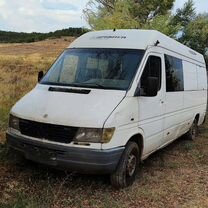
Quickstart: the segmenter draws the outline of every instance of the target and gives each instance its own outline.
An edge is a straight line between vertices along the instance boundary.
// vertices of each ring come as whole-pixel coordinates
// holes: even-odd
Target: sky
[[[12,31],[23,32],[47,32],[70,27],[89,27],[86,22],[83,16],[83,10],[89,0],[0,0],[0,30]],[[208,4],[207,0],[195,0],[195,6],[198,13],[208,12]],[[176,0],[174,8],[174,12],[178,8],[183,6],[183,5],[186,0]]]

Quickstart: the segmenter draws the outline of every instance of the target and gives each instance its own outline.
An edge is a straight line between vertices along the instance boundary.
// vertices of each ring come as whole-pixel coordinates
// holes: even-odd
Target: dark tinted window
[[[151,56],[149,57],[144,70],[141,78],[140,84],[140,88],[144,90],[145,93],[147,85],[148,79],[148,77],[153,77],[158,78],[159,81],[158,90],[159,91],[161,87],[161,58],[156,56]]]
[[[165,55],[165,59],[166,73],[166,90],[167,92],[182,91],[184,90],[183,70],[183,67],[182,60],[168,55]]]

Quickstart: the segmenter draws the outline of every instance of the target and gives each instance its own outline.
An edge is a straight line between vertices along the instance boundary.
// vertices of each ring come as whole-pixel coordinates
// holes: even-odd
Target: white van
[[[198,126],[202,124],[205,118],[207,103],[207,78],[205,60],[201,54],[156,31],[146,30],[108,30],[106,31],[90,32],[75,40],[56,61],[45,75],[40,71],[39,76],[39,82],[33,90],[16,103],[11,111],[7,136],[9,146],[23,153],[26,158],[37,162],[78,172],[110,174],[112,185],[118,188],[128,186],[134,181],[140,162],[146,158],[152,153],[160,149],[179,137],[185,134],[191,139],[196,136]]]

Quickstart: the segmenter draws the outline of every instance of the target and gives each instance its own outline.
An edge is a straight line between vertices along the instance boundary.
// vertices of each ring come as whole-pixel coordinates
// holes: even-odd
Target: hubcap
[[[130,154],[128,159],[127,166],[127,175],[132,176],[134,174],[136,167],[136,162],[137,160],[135,155],[134,154]]]

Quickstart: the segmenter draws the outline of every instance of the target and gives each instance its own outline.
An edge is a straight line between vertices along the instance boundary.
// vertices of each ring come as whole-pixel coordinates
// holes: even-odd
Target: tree
[[[185,27],[183,36],[180,38],[180,42],[192,48],[200,53],[202,53],[205,57],[207,65],[208,67],[208,14],[202,14],[200,15],[199,15]]]
[[[176,10],[176,14],[174,16],[172,20],[172,24],[176,25],[180,24],[182,26],[182,30],[184,28],[192,21],[196,18],[196,13],[193,0],[188,0],[184,5],[183,7]]]
[[[180,30],[181,26],[180,24],[172,24],[173,18],[169,11],[169,13],[165,15],[162,15],[158,16],[149,22],[144,25],[143,28],[146,29],[152,29],[157,30],[171,37],[172,38],[177,39],[177,35],[179,30]]]
[[[203,54],[206,60],[206,62],[208,67],[208,14],[201,14],[197,15],[195,9],[193,0],[189,0],[184,4],[183,8],[177,9],[176,13],[173,17],[172,20],[171,25],[178,25],[180,28],[177,35],[176,39],[180,42],[197,51]]]
[[[144,25],[149,22],[155,18],[159,16],[168,14],[169,12],[172,8],[174,4],[175,0],[159,0],[161,1],[155,0],[131,0],[128,2],[132,5],[130,11],[132,15],[137,21],[141,23],[141,26]]]
[[[130,7],[132,6],[128,3],[130,2],[119,1],[108,3],[108,7],[106,2],[106,4],[99,4],[97,3],[101,0],[96,0],[96,2],[94,1],[90,1],[87,8],[84,12],[88,22],[92,29],[101,30],[101,29],[126,28],[134,28],[138,27],[138,23],[137,22],[132,16],[130,12]]]
[[[101,29],[126,28],[141,28],[153,20],[157,17],[163,15],[167,15],[172,8],[175,0],[129,0],[90,0],[84,12],[87,21],[92,29],[97,29],[97,30]]]

